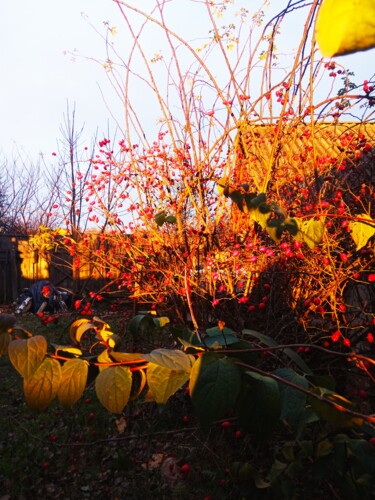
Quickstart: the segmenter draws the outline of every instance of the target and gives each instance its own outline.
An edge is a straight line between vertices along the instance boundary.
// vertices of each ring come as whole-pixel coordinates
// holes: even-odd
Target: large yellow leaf
[[[62,367],[62,373],[60,386],[57,395],[62,406],[67,407],[73,406],[81,397],[86,385],[89,363],[85,360],[75,358],[66,361]]]
[[[100,372],[96,379],[95,386],[97,396],[102,405],[109,411],[113,413],[121,413],[128,402],[130,396],[132,383],[132,373],[129,368],[122,366],[118,366],[114,367],[110,367]]]
[[[147,380],[149,388],[155,400],[159,404],[165,404],[169,398],[171,396],[189,379],[189,375],[186,371],[178,370],[171,370],[153,363],[149,363],[147,369]]]
[[[351,235],[356,245],[356,249],[357,251],[364,247],[367,243],[370,238],[375,234],[375,221],[370,217],[366,214],[362,214],[356,217],[359,219],[364,219],[369,221],[369,224],[356,220],[349,222],[349,226],[351,230]]]
[[[153,363],[165,368],[176,371],[182,371],[190,373],[191,367],[195,361],[194,356],[190,355],[178,350],[174,349],[167,349],[161,348],[152,351],[148,354],[143,355],[146,360]]]
[[[11,339],[11,335],[9,333],[5,332],[1,333],[0,334],[0,356],[7,353],[9,344]]]
[[[61,367],[58,361],[47,357],[29,379],[24,378],[24,392],[26,403],[32,408],[39,411],[45,410],[51,403],[55,397],[60,386],[61,376]]]
[[[375,4],[374,0],[324,0],[320,8],[316,25],[316,39],[320,50],[323,56],[330,57],[368,49],[375,46]]]
[[[308,245],[310,249],[314,249],[318,245],[320,244],[323,238],[325,230],[324,223],[322,220],[317,220],[311,219],[302,221],[301,219],[295,218],[298,226],[298,231],[295,237],[296,241],[304,241]]]
[[[9,357],[11,362],[17,371],[26,379],[30,378],[42,363],[45,357],[47,350],[47,342],[44,336],[35,336],[28,339],[16,340],[10,342],[8,349]]]

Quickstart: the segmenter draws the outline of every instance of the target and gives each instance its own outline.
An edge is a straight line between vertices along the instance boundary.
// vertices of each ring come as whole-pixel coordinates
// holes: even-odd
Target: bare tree
[[[2,230],[29,233],[35,232],[42,225],[53,225],[54,221],[49,215],[49,208],[54,202],[48,190],[43,188],[45,167],[42,157],[35,163],[18,151],[11,160],[7,159],[2,159],[1,169],[2,175],[0,181],[0,223]]]

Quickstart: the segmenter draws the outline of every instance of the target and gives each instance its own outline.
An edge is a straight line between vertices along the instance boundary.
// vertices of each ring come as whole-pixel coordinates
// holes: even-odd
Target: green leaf
[[[372,225],[359,221],[349,221],[349,227],[351,230],[351,235],[356,246],[357,251],[364,247],[367,243],[370,238],[375,235],[375,221],[370,217],[366,214],[358,215],[358,218],[365,219],[369,221]]]
[[[305,374],[313,375],[313,373],[306,363],[304,361],[296,352],[289,348],[285,348],[282,352],[288,356]],[[279,345],[275,340],[268,336],[253,330],[245,329],[241,332],[245,335],[251,336],[256,338],[266,345],[271,347]]]
[[[242,211],[243,211],[244,203],[244,196],[245,196],[241,191],[237,190],[232,190],[229,195],[229,196],[233,202],[237,204],[238,208]]]
[[[235,402],[239,393],[241,382],[241,374],[239,368],[231,361],[225,357],[220,357],[213,353],[204,353],[193,365],[190,377],[190,392],[195,412],[199,420],[203,426],[207,426],[214,421],[225,417],[230,409],[234,407]]]
[[[305,407],[306,399],[307,395],[281,382],[279,382],[279,387],[281,399],[281,419],[286,421],[294,428],[301,428],[305,422],[309,414]],[[281,368],[272,372],[276,375],[305,389],[308,389],[309,384],[306,378],[296,373],[295,371],[288,368]]]
[[[234,334],[234,332],[232,329],[225,327],[221,329],[220,330],[219,326],[217,326],[210,328],[206,329],[206,333],[210,336],[224,335],[225,336],[230,334]]]
[[[154,219],[156,223],[159,227],[163,225],[166,221],[166,212],[163,210],[155,215]]]
[[[245,193],[243,197],[246,208],[248,212],[250,212],[254,210],[255,208],[253,204],[252,205],[252,200],[257,197],[257,195],[253,193]]]
[[[297,221],[293,218],[287,218],[284,223],[285,224],[285,228],[292,236],[296,236],[298,232],[298,226]]]
[[[169,223],[170,224],[175,224],[177,221],[176,217],[171,215],[170,215],[166,217],[165,218],[165,222]]]
[[[245,373],[245,377],[237,403],[237,411],[241,427],[255,435],[256,438],[261,440],[269,437],[278,424],[280,417],[281,409],[281,405],[279,389],[277,382],[273,379],[247,370]]]
[[[259,352],[239,352],[237,353],[231,353],[230,355],[235,358],[242,362],[252,366],[256,365],[259,358]],[[244,340],[238,340],[238,341],[230,345],[230,350],[245,351],[249,349],[254,349],[254,344]]]
[[[164,349],[162,348],[151,351],[149,354],[144,354],[143,357],[147,360],[162,367],[166,368],[170,370],[183,371],[187,373],[190,373],[192,365],[194,364],[195,360],[194,356],[186,354],[184,352],[174,349]]]
[[[252,198],[250,202],[253,207],[255,208],[259,208],[260,205],[266,203],[266,194],[264,193],[260,193],[260,194]]]
[[[331,401],[336,405],[333,406],[325,401],[309,396],[308,401],[315,413],[322,419],[330,423],[337,428],[349,428],[361,426],[364,420],[346,413],[340,408],[354,409],[353,405],[349,400],[338,394],[325,388],[317,387],[311,391]]]
[[[217,335],[212,335],[204,339],[204,342],[207,347],[224,346],[230,345],[236,342],[237,342],[238,338],[237,336],[232,334],[224,335],[222,333]]]
[[[282,221],[279,219],[272,219],[267,222],[267,227],[270,228],[277,228],[281,226],[282,225]]]
[[[375,4],[373,0],[324,0],[320,8],[316,25],[316,38],[320,51],[324,57],[331,57],[369,49],[375,46],[375,26],[373,21],[375,17]]]
[[[153,331],[156,326],[151,315],[145,314],[138,314],[131,319],[128,326],[130,334],[137,335],[143,333],[147,333]]]

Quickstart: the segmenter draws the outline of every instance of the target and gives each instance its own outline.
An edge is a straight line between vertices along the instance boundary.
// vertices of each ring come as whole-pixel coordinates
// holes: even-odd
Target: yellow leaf
[[[316,39],[320,50],[323,56],[328,57],[347,54],[353,52],[366,50],[375,46],[375,4],[374,0],[324,0],[320,8],[316,24]]]
[[[67,407],[73,406],[81,397],[86,386],[88,371],[88,362],[81,359],[70,359],[63,364],[61,371],[62,373],[60,386],[57,395],[62,406]]]
[[[85,318],[83,318],[75,321],[71,324],[70,329],[70,337],[73,343],[78,344],[79,344],[82,336],[86,331],[91,330],[95,330],[95,325],[89,320]]]
[[[156,318],[158,323],[161,328],[170,323],[170,321],[168,317],[158,317],[160,318]]]
[[[147,379],[146,374],[144,370],[138,370],[132,373],[133,376],[131,393],[130,397],[130,401],[135,399],[140,395],[144,388],[146,384]]]
[[[195,360],[194,356],[189,355],[181,351],[174,349],[167,349],[161,348],[152,351],[148,354],[144,354],[144,358],[149,361],[162,367],[166,368],[170,370],[179,371],[190,373],[191,367]]]
[[[145,361],[143,354],[137,353],[128,353],[116,351],[111,351],[110,356],[115,360],[119,362],[138,361]]]
[[[263,213],[258,209],[255,209],[250,212],[252,217],[255,221],[259,223],[262,228],[267,230],[269,229],[267,225],[267,223],[271,215],[271,212]]]
[[[132,383],[132,374],[129,368],[122,366],[118,366],[114,367],[110,367],[107,369],[100,372],[96,379],[95,388],[97,396],[102,405],[109,411],[113,413],[121,413],[129,400]]]
[[[1,333],[0,334],[0,356],[7,353],[9,344],[11,339],[11,335],[9,333],[5,332]]]
[[[357,251],[364,247],[367,243],[370,238],[375,234],[375,221],[370,217],[366,214],[362,214],[356,217],[360,219],[365,219],[369,221],[372,225],[359,221],[353,221],[349,222],[349,227],[351,230],[351,235],[356,245],[356,249]]]
[[[201,355],[195,362],[192,367],[190,375],[189,385],[190,395],[192,395],[194,391],[195,386],[199,376],[203,359]]]
[[[295,217],[298,227],[298,232],[295,238],[299,241],[304,241],[308,245],[310,249],[314,249],[322,241],[325,229],[324,224],[321,220],[317,220],[311,219],[307,221],[302,221]]]
[[[223,177],[217,181],[217,188],[220,195],[224,194],[225,189],[230,189],[229,186],[229,181],[228,177]]]
[[[56,346],[55,349],[55,354],[58,355],[64,356],[65,354],[69,354],[75,357],[81,356],[82,355],[82,351],[79,349],[74,347],[60,346]]]
[[[110,367],[113,363],[113,361],[109,355],[108,350],[104,350],[99,354],[96,361],[102,365],[99,365],[99,370],[100,372]]]
[[[107,341],[106,341],[108,346],[113,349],[121,344],[121,340],[122,340],[120,336],[116,334],[112,333],[112,335],[108,337]]]
[[[147,370],[147,381],[151,392],[155,400],[158,404],[165,404],[169,398],[179,389],[180,389],[189,378],[189,374],[185,371],[177,370],[172,370],[149,362]]]
[[[266,231],[276,244],[279,244],[281,240],[281,238],[278,238],[277,233],[277,228],[275,227],[266,226]]]
[[[24,379],[24,389],[25,399],[28,406],[36,410],[41,411],[45,410],[51,403],[55,397],[60,386],[61,376],[61,367],[58,361],[47,357],[29,379]]]
[[[14,367],[25,379],[29,379],[36,371],[43,361],[47,352],[47,342],[44,336],[35,336],[28,339],[16,340],[9,343],[8,351],[10,360]]]

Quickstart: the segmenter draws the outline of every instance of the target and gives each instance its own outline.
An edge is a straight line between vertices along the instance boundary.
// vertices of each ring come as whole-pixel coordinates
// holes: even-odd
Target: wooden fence
[[[71,258],[64,248],[50,254],[48,261],[36,251],[31,251],[28,247],[28,236],[22,235],[0,234],[0,304],[10,304],[16,300],[23,288],[27,288],[33,283],[41,279],[49,279],[54,286],[62,287],[79,294],[85,291],[98,291],[108,283],[108,279],[104,276],[92,271],[87,265],[84,273],[73,275]]]

